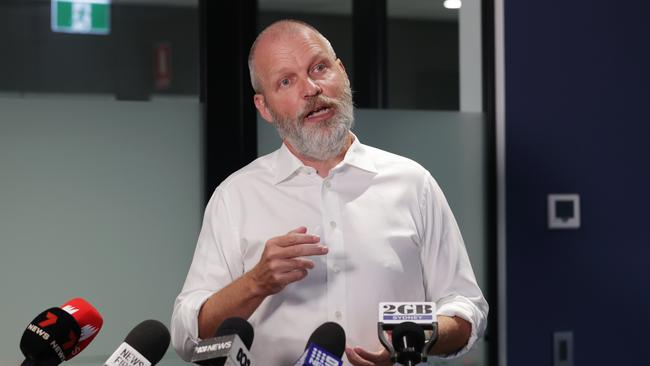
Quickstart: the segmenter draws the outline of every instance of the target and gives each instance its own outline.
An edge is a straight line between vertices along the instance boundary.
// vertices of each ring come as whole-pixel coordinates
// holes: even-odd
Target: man
[[[216,189],[207,207],[194,258],[184,286],[175,303],[172,319],[172,341],[179,354],[187,361],[198,339],[211,337],[224,319],[234,316],[248,318],[256,330],[252,352],[258,363],[271,366],[291,365],[299,357],[311,332],[325,321],[335,321],[345,328],[348,344],[344,354],[352,365],[389,365],[389,355],[379,343],[376,332],[378,303],[384,301],[435,301],[438,307],[439,339],[432,351],[435,355],[450,356],[465,352],[485,330],[488,307],[476,283],[457,224],[439,187],[429,173],[415,162],[362,144],[350,131],[353,120],[353,107],[349,80],[341,60],[337,59],[329,42],[317,30],[302,22],[286,20],[272,24],[259,35],[251,49],[248,63],[255,92],[254,103],[263,118],[276,126],[284,142],[280,149],[258,159],[229,177]]]

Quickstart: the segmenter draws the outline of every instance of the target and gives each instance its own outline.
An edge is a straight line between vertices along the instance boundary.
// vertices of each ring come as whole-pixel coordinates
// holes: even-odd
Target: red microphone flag
[[[71,359],[86,348],[95,337],[103,325],[103,319],[95,307],[84,299],[80,298],[73,298],[62,305],[61,308],[65,311],[73,316],[81,329],[81,333],[78,342],[73,351],[67,356],[67,360]]]

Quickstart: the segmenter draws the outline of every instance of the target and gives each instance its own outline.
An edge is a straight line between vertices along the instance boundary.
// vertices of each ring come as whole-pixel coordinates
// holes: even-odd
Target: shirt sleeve
[[[189,362],[194,348],[199,341],[198,332],[198,315],[202,306],[212,294],[218,291],[242,275],[244,269],[237,231],[230,217],[226,196],[222,189],[217,188],[206,207],[202,226],[191,265],[184,285],[174,304],[171,322],[171,338],[173,346],[181,358]]]
[[[479,338],[483,336],[487,323],[488,305],[477,283],[459,228],[447,201],[437,183],[431,175],[427,173],[425,179],[420,207],[422,215],[422,238],[421,257],[426,299],[437,304],[437,315],[462,318],[471,324],[471,335],[467,345],[456,353],[443,356],[446,358],[457,357],[467,352]]]

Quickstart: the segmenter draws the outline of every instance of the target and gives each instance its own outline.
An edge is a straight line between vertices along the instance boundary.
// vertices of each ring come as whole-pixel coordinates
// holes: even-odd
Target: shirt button
[[[331,182],[328,180],[327,179],[324,183],[325,187],[327,188],[331,188]]]
[[[338,273],[340,272],[340,267],[336,265],[333,265],[332,268],[333,272]]]
[[[330,221],[330,225],[332,228],[336,228],[337,226],[336,222],[334,221]]]
[[[342,316],[342,315],[341,311],[336,311],[335,314],[335,316],[337,320],[341,320]]]

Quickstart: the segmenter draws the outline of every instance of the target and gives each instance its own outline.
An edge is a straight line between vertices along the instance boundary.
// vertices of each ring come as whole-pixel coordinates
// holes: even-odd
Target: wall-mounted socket
[[[554,332],[553,337],[553,366],[574,366],[574,360],[573,353],[574,355],[573,342],[573,333],[570,331],[564,331],[560,332]]]
[[[578,229],[580,226],[580,198],[578,194],[548,194],[548,225],[549,229]]]

